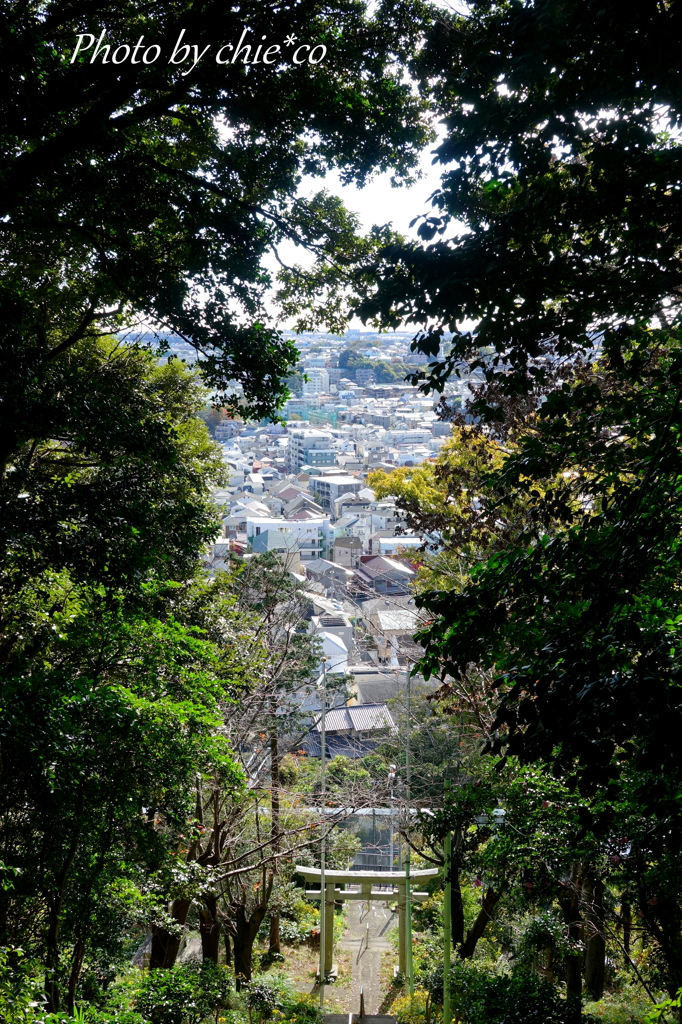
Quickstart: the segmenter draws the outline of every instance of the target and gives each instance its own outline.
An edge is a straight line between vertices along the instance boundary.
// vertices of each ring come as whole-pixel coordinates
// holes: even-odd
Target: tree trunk
[[[621,911],[623,934],[623,945],[626,955],[630,955],[632,928],[632,913],[631,906],[627,898],[624,895],[621,900]]]
[[[75,945],[72,958],[72,965],[68,984],[67,1003],[68,1013],[74,1017],[75,1005],[75,997],[85,952],[85,947],[83,941],[79,938]]]
[[[544,966],[539,968],[540,972],[552,986],[554,983],[554,950],[552,946],[548,946],[545,950],[544,957]]]
[[[578,944],[582,936],[582,921],[579,910],[580,896],[582,880],[582,869],[574,864],[569,889],[569,895],[559,901],[568,930],[568,938],[573,943]],[[580,952],[568,952],[564,958],[566,978],[566,1000],[573,1003],[576,1019],[580,1018],[580,1001],[582,994],[582,957]]]
[[[174,966],[179,951],[181,938],[180,928],[177,935],[172,934],[166,929],[159,926],[154,926],[152,936],[152,945],[150,959],[150,969],[167,969]],[[190,906],[190,899],[174,900],[171,906],[171,915],[174,921],[180,926],[184,926]]]
[[[46,968],[45,981],[46,1009],[54,1014],[60,1011],[60,997],[58,977],[59,963],[59,947],[58,949],[61,903],[61,895],[48,902],[48,929],[46,945]]]
[[[585,966],[585,985],[590,998],[596,1001],[602,998],[604,987],[605,963],[605,938],[604,934],[605,912],[603,903],[604,893],[604,883],[599,878],[595,881],[588,877],[585,884],[586,911],[585,915],[587,924]]]
[[[60,1008],[59,975],[59,937],[61,922],[61,913],[68,880],[75,856],[79,845],[78,838],[74,836],[57,879],[56,891],[53,896],[48,898],[48,930],[46,938],[46,972],[45,977],[46,1009],[51,1012],[58,1012]]]
[[[280,921],[279,914],[273,914],[270,920],[269,945],[269,953],[280,953]]]
[[[280,793],[279,760],[277,731],[275,726],[271,731],[270,741],[271,777],[271,825],[272,851],[273,855],[279,854],[280,809]],[[280,924],[279,913],[274,913],[270,919],[269,952],[280,954]],[[274,872],[278,872],[277,860],[273,860]]]
[[[234,951],[234,967],[237,992],[241,989],[242,985],[250,981],[252,974],[252,957],[253,945],[259,928],[265,916],[266,906],[261,904],[253,912],[250,918],[247,918],[244,906],[239,907],[235,918],[236,932],[233,939]]]
[[[229,933],[225,927],[224,932],[225,960],[226,966],[231,966],[233,961],[232,960],[232,953]]]
[[[490,889],[484,895],[481,908],[471,928],[467,930],[466,938],[462,943],[459,950],[459,955],[461,959],[466,959],[472,956],[476,948],[477,943],[483,934],[494,909],[502,894]]]
[[[202,957],[204,961],[210,961],[218,966],[221,929],[221,924],[218,916],[217,903],[217,898],[212,895],[204,894],[203,898],[204,906],[200,913],[200,932],[202,948]]]
[[[253,944],[260,926],[266,914],[273,883],[272,875],[264,890],[262,902],[255,907],[249,919],[244,902],[237,906],[234,918],[234,929],[233,938],[235,979],[237,991],[241,990],[242,984],[250,982],[252,973],[252,956]]]

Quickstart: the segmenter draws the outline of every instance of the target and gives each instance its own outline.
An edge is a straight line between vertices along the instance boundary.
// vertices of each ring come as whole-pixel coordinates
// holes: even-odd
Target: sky
[[[416,238],[417,225],[410,229],[410,222],[417,216],[430,210],[429,196],[439,187],[440,177],[444,170],[443,164],[434,166],[432,153],[437,143],[432,143],[422,156],[420,167],[423,177],[410,187],[395,188],[391,186],[389,173],[379,175],[362,189],[355,186],[345,186],[341,184],[337,173],[328,174],[324,181],[324,187],[342,199],[347,207],[359,215],[364,230],[368,230],[374,224],[383,224],[390,221],[395,229],[406,235]],[[314,191],[320,189],[320,179],[308,179],[302,183],[301,191]]]
[[[434,142],[424,151],[420,163],[421,178],[410,187],[392,188],[389,173],[378,175],[361,189],[354,185],[342,185],[336,172],[329,173],[325,178],[307,178],[302,181],[299,191],[303,195],[310,195],[324,188],[334,195],[342,199],[347,208],[359,216],[362,231],[366,233],[374,224],[382,225],[390,222],[395,230],[411,238],[417,239],[417,224],[410,228],[410,222],[417,216],[430,210],[429,196],[439,187],[440,177],[444,170],[443,165],[433,165],[433,151],[438,143]],[[312,258],[300,248],[290,244],[280,246],[279,253],[284,262],[310,265]],[[355,319],[348,325],[352,328],[363,328],[362,321]],[[271,270],[276,271],[275,258],[267,263]],[[291,323],[281,323],[282,327],[290,327]]]

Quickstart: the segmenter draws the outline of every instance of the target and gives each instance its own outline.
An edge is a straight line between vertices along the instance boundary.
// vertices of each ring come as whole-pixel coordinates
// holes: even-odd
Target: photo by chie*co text
[[[315,65],[321,63],[326,57],[328,47],[319,43],[312,45],[302,42],[293,34],[286,36],[282,43],[267,43],[267,36],[263,35],[259,43],[250,39],[250,31],[245,27],[237,43],[225,43],[220,45],[200,47],[185,41],[186,29],[181,31],[172,49],[164,53],[161,44],[146,42],[142,35],[132,44],[125,43],[113,44],[107,41],[106,30],[102,30],[98,38],[94,33],[79,33],[69,63],[80,61],[120,64],[126,63],[148,65],[159,62],[174,65],[187,65],[182,72],[183,76],[188,75],[202,59],[212,60],[221,65],[232,65],[238,63],[249,65],[279,65],[285,60],[297,65],[306,64]]]

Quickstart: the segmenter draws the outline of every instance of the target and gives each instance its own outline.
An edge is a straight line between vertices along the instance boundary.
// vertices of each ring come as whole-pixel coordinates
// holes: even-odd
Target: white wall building
[[[289,429],[288,461],[290,471],[295,473],[299,472],[302,466],[311,463],[315,459],[309,454],[316,450],[331,450],[334,443],[333,435],[329,431],[319,430],[312,428]]]
[[[333,535],[329,517],[318,517],[313,519],[297,520],[288,520],[279,518],[257,517],[248,517],[245,523],[245,530],[248,542],[252,544],[252,539],[269,529],[275,529],[286,535],[289,534],[295,538],[299,546],[301,561],[303,562],[326,557]]]
[[[329,375],[326,369],[318,367],[305,367],[305,373],[309,380],[303,383],[302,390],[303,395],[317,395],[329,393]]]
[[[309,481],[310,490],[316,496],[319,503],[323,508],[331,510],[334,508],[334,501],[343,494],[348,493],[356,494],[365,486],[363,482],[355,477],[345,474],[327,474],[323,476],[311,477]]]

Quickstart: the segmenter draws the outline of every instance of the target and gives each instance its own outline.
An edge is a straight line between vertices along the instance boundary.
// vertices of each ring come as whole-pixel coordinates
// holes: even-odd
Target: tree
[[[3,24],[2,155],[3,202],[1,260],[3,335],[14,365],[14,396],[9,409],[26,413],[28,404],[50,393],[43,377],[83,338],[145,322],[164,332],[173,331],[195,346],[205,377],[214,390],[234,395],[235,381],[244,393],[243,413],[259,418],[273,413],[287,394],[282,380],[295,361],[295,347],[267,324],[262,298],[270,279],[262,264],[263,255],[286,238],[310,247],[326,261],[333,260],[342,238],[351,252],[356,230],[339,202],[322,191],[309,200],[296,194],[302,174],[318,175],[335,165],[346,180],[364,181],[375,170],[393,169],[398,179],[406,179],[428,134],[423,105],[397,70],[420,37],[423,6],[414,0],[384,4],[370,17],[364,4],[341,0],[330,9],[316,0],[292,0],[274,9],[252,1],[237,9],[167,0],[145,11],[122,0],[97,6],[51,3],[9,8]],[[11,419],[3,425],[3,458],[10,458],[27,436]],[[193,66],[181,63],[177,48],[187,44],[205,55]],[[256,39],[278,47],[269,61],[258,59]],[[290,51],[284,41],[286,36],[318,49],[315,61],[310,49]],[[147,57],[129,51],[137,39],[154,48]]]
[[[151,575],[177,579],[192,573],[197,552],[216,531],[217,516],[208,494],[209,486],[224,474],[219,451],[195,416],[207,395],[197,375],[177,361],[158,366],[151,354],[108,338],[82,340],[50,368],[46,392],[35,395],[35,404],[19,409],[16,396],[3,405],[9,432],[23,437],[2,477],[3,510],[0,519],[0,599],[6,602],[43,578],[49,590],[51,575],[67,573],[70,582],[138,595],[140,582]],[[18,641],[12,627],[13,611],[5,604],[3,635],[5,661]]]
[[[476,2],[463,14],[441,13],[413,67],[446,121],[446,135],[437,152],[445,170],[433,210],[419,228],[424,244],[394,245],[366,270],[363,315],[389,325],[408,320],[425,328],[414,346],[434,360],[421,385],[440,390],[466,359],[484,380],[472,408],[489,434],[509,415],[508,402],[525,401],[526,435],[483,484],[491,508],[519,499],[528,504],[525,527],[498,551],[486,554],[460,595],[435,590],[421,597],[435,621],[422,635],[425,671],[456,678],[473,662],[497,674],[501,699],[496,746],[529,760],[551,760],[560,772],[574,771],[584,797],[618,782],[625,753],[654,785],[640,789],[644,810],[677,817],[680,715],[677,701],[680,503],[679,498],[679,244],[679,90],[667,57],[678,44],[681,21],[677,7],[650,3],[635,6],[624,20],[622,5],[538,0],[512,4]],[[453,331],[450,356],[435,361],[444,331]],[[463,319],[476,321],[475,333],[458,331]],[[562,360],[569,372],[566,381],[555,379]],[[466,232],[452,233],[455,220],[464,221]]]
[[[216,511],[209,498],[209,487],[222,473],[215,446],[194,414],[206,399],[196,375],[177,362],[159,366],[149,354],[110,339],[84,340],[64,358],[72,361],[52,399],[58,420],[71,405],[69,425],[53,433],[52,407],[41,410],[46,432],[36,423],[36,440],[5,476],[6,503],[2,529],[0,711],[4,769],[0,781],[0,844],[10,883],[2,894],[0,924],[5,939],[21,940],[44,963],[49,1004],[56,1009],[65,988],[72,1004],[81,968],[102,938],[102,924],[117,889],[144,885],[143,874],[164,862],[170,849],[155,824],[184,822],[198,769],[223,773],[241,786],[241,776],[224,738],[217,735],[225,687],[243,685],[248,669],[234,615],[223,614],[224,654],[205,635],[204,623],[183,621],[179,593],[191,586],[200,547],[216,530]],[[102,404],[95,425],[88,400],[68,374],[75,367],[98,381]],[[69,942],[74,952],[68,980],[63,976],[62,953]],[[22,518],[10,513],[24,503]]]
[[[441,388],[460,360],[469,358],[506,393],[533,391],[544,370],[532,360],[590,350],[602,330],[663,318],[660,323],[673,323],[678,315],[680,221],[676,211],[680,164],[675,129],[680,113],[680,91],[672,69],[681,31],[680,13],[674,5],[632,4],[625,19],[619,3],[539,0],[510,4],[488,0],[470,5],[464,14],[440,11],[413,66],[427,94],[446,121],[446,134],[435,154],[444,167],[441,187],[433,196],[433,213],[424,217],[419,231],[424,243],[389,247],[382,262],[368,268],[364,316],[378,317],[385,326],[405,321],[429,326],[415,347],[434,358],[444,329],[452,331],[450,356],[430,370],[428,384]],[[627,338],[615,331],[608,344],[617,354]],[[458,331],[464,319],[476,321],[475,333]],[[455,221],[464,221],[467,232],[450,233]],[[480,356],[487,347],[494,359]]]
[[[2,672],[3,773],[0,794],[0,836],[3,863],[16,877],[3,891],[1,913],[3,938],[21,939],[45,964],[47,994],[52,1009],[59,1009],[63,979],[61,954],[67,941],[74,946],[69,992],[71,1005],[84,955],[101,933],[97,915],[106,915],[103,882],[140,881],[130,862],[152,866],[165,860],[169,850],[156,824],[162,820],[171,835],[184,823],[192,793],[191,779],[197,770],[218,772],[233,788],[243,781],[226,742],[217,732],[222,685],[216,673],[217,659],[212,645],[179,623],[120,611],[102,612],[96,603],[71,599],[52,643],[42,647],[40,660],[15,661]]]

